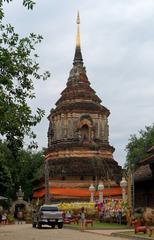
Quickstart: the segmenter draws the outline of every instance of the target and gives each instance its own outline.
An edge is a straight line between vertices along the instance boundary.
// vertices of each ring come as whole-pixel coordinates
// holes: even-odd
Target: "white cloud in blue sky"
[[[84,62],[87,70],[87,74],[92,86],[95,90],[97,94],[102,100],[102,104],[110,110],[111,114],[109,118],[110,134],[110,144],[116,148],[114,157],[122,166],[124,162],[126,154],[124,150],[129,138],[130,134],[137,133],[140,129],[144,129],[145,125],[151,125],[154,121],[153,115],[154,109],[154,40],[154,0],[144,0],[100,0],[96,1],[90,0],[85,1],[81,0],[76,1],[60,0],[62,1],[50,0],[38,0],[33,11],[28,11],[24,8],[19,0],[15,0],[9,4],[5,4],[5,11],[6,21],[11,23],[22,36],[30,32],[34,32],[43,35],[44,39],[37,49],[40,57],[39,61],[42,69],[51,71],[51,79],[45,82],[40,82],[36,84],[37,99],[33,103],[33,107],[39,106],[46,110],[46,116],[36,129],[38,143],[40,148],[47,146],[47,136],[48,122],[46,118],[60,95],[66,84],[69,72],[71,68],[75,49],[76,21],[77,10],[80,10],[81,24],[81,45]]]

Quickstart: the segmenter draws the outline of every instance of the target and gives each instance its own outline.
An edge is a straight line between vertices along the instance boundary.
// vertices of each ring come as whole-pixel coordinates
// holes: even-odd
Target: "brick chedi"
[[[80,33],[79,28],[80,20],[78,14],[77,21],[77,34],[75,54],[72,68],[69,75],[66,87],[62,92],[60,97],[56,104],[55,109],[52,109],[48,118],[49,122],[48,139],[48,147],[45,154],[45,161],[48,162],[50,184],[52,197],[55,199],[87,199],[90,195],[88,188],[91,183],[98,184],[99,180],[103,180],[105,186],[110,178],[110,188],[114,188],[118,187],[117,182],[121,174],[121,168],[113,158],[114,148],[109,143],[109,134],[108,117],[110,113],[108,109],[101,104],[101,99],[97,96],[95,91],[91,88],[83,62],[80,44]]]

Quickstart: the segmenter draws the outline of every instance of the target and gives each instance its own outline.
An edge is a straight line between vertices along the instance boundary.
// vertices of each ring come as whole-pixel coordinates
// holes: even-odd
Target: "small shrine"
[[[21,186],[20,186],[18,191],[16,192],[17,200],[13,202],[13,203],[10,210],[11,210],[12,214],[16,217],[17,213],[20,211],[24,212],[23,213],[23,217],[24,215],[25,220],[31,219],[31,213],[32,207],[31,209],[31,204],[26,201],[22,198],[24,198],[24,192],[22,190]]]

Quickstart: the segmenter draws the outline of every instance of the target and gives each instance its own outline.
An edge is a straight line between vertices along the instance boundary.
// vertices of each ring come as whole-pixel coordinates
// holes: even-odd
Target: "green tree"
[[[37,60],[38,56],[35,52],[35,48],[36,44],[40,43],[42,39],[42,36],[31,33],[27,37],[22,38],[15,32],[13,27],[9,24],[3,24],[4,18],[3,4],[5,0],[0,0],[0,28],[1,32],[0,37],[0,134],[7,142],[14,156],[16,157],[16,152],[23,147],[24,139],[25,135],[29,136],[32,140],[32,145],[34,148],[35,144],[33,140],[36,136],[32,129],[36,124],[40,122],[45,112],[38,107],[35,114],[28,103],[28,101],[35,98],[34,85],[34,80],[47,79],[51,74],[47,71],[41,75],[40,71],[40,67]],[[30,0],[23,0],[23,5],[31,9],[33,8],[34,2]],[[10,0],[6,0],[6,2],[10,3]]]
[[[9,3],[14,0],[0,0],[0,76],[0,193],[9,197],[14,198],[15,194],[21,184],[25,194],[26,199],[31,198],[32,192],[32,183],[38,176],[43,176],[43,159],[42,152],[32,152],[32,150],[23,150],[24,142],[24,137],[27,136],[32,140],[30,146],[31,148],[37,146],[34,141],[36,136],[32,129],[35,126],[40,122],[45,112],[38,107],[35,114],[28,103],[35,98],[34,80],[37,81],[41,79],[45,80],[51,75],[48,71],[41,73],[38,61],[38,56],[35,52],[36,45],[40,43],[42,39],[42,36],[32,33],[22,38],[15,32],[14,27],[9,24],[4,23],[4,19],[5,15],[3,6],[5,2]],[[29,9],[33,9],[35,2],[31,0],[24,0],[20,2]]]
[[[12,189],[13,181],[12,183],[12,178],[10,170],[11,170],[9,166],[8,165],[8,160],[6,160],[11,158],[11,153],[7,146],[7,144],[3,143],[0,141],[0,195],[4,195],[4,192],[7,196],[8,194],[8,189]]]
[[[39,180],[44,177],[44,160],[43,151],[29,150],[31,149],[25,150],[19,150],[16,156],[16,162],[13,157],[12,153],[8,147],[7,143],[3,142],[0,142],[0,195],[4,195],[15,200],[16,194],[17,189],[18,191],[20,184],[25,194],[25,198],[26,200],[31,199],[32,195],[32,191],[36,181],[37,184]]]
[[[151,126],[147,126],[146,125],[145,130],[140,130],[138,135],[131,135],[128,143],[126,146],[126,153],[127,151],[126,160],[125,166],[128,170],[129,166],[132,170],[137,168],[139,161],[147,157],[148,155],[147,151],[150,147],[154,145],[154,124]]]
[[[30,150],[21,150],[19,154],[19,159],[20,163],[19,168],[19,181],[21,186],[24,191],[25,197],[25,199],[31,199],[32,197],[32,193],[34,185],[35,187],[35,182],[39,183],[38,182],[44,177],[44,160],[43,151],[38,151],[38,152]],[[26,178],[26,182],[25,180]]]

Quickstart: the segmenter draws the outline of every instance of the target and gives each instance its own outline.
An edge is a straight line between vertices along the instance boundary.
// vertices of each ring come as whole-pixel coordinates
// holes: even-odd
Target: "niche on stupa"
[[[88,143],[92,143],[93,142],[94,134],[94,128],[92,118],[88,115],[82,115],[80,118],[80,119],[77,124],[77,129],[80,142],[84,144]]]

